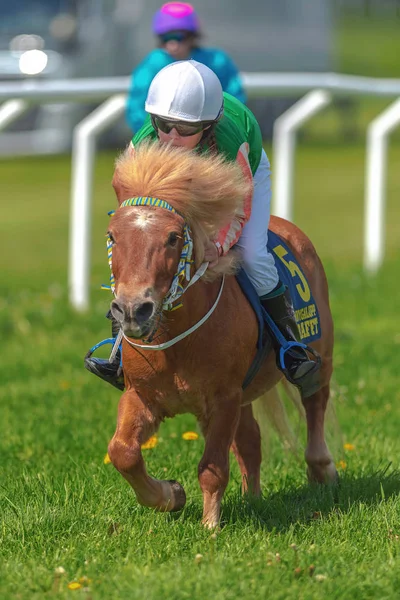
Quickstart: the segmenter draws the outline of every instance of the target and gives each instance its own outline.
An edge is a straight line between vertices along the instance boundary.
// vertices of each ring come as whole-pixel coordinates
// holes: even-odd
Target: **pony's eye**
[[[112,244],[115,244],[115,240],[111,232],[108,232],[108,236]]]
[[[172,247],[175,247],[177,244],[178,240],[180,237],[177,232],[171,232],[168,237],[167,244]]]

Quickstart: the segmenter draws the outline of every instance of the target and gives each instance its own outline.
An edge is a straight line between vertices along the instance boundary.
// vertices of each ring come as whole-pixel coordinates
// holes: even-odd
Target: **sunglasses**
[[[164,133],[169,134],[174,128],[181,137],[188,137],[196,134],[204,130],[207,126],[211,125],[211,122],[205,122],[191,123],[179,121],[167,120],[160,117],[152,115],[153,127],[163,132]]]
[[[185,41],[189,39],[190,35],[186,32],[176,31],[174,32],[168,32],[159,36],[161,42],[164,44],[168,43],[170,41],[175,41],[180,43]]]

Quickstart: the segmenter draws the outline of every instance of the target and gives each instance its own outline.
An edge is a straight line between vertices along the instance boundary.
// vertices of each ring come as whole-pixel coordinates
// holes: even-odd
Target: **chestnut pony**
[[[192,276],[202,263],[205,244],[241,210],[248,187],[238,166],[218,156],[202,155],[183,149],[153,143],[126,150],[117,161],[113,184],[120,205],[109,224],[115,287],[111,310],[123,330],[123,362],[125,389],[119,402],[117,427],[108,449],[112,463],[132,487],[140,504],[164,511],[180,510],[186,502],[185,492],[179,482],[158,480],[147,473],[141,447],[165,419],[181,413],[191,413],[196,416],[205,439],[204,452],[198,467],[198,477],[203,496],[203,524],[211,528],[217,526],[220,518],[220,505],[229,477],[229,453],[231,446],[240,466],[243,492],[260,495],[260,429],[253,415],[251,402],[262,396],[265,401],[282,376],[275,363],[275,353],[271,351],[250,386],[243,392],[242,384],[255,354],[258,332],[256,317],[232,274],[238,259],[233,250],[185,291],[179,301],[184,305],[171,312],[166,309],[166,298],[176,274],[189,230],[193,238],[193,264],[189,263]],[[338,474],[324,438],[324,415],[329,395],[329,384],[332,372],[333,329],[324,270],[312,244],[295,225],[273,216],[269,227],[281,236],[296,256],[307,278],[320,313],[322,337],[311,345],[321,354],[321,390],[302,401],[305,410],[308,434],[305,455],[309,479],[320,483],[334,481]],[[212,314],[194,331],[166,348],[163,344],[188,331],[214,308]],[[156,198],[153,206],[146,204],[149,198]],[[139,198],[139,206],[132,199]]]

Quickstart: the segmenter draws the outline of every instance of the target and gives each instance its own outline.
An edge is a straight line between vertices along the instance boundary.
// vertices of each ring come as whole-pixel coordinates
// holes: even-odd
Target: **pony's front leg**
[[[123,394],[120,400],[118,411],[118,419],[116,431],[108,447],[108,452],[112,463],[132,487],[140,504],[163,511],[170,511],[182,509],[186,501],[185,493],[179,482],[158,480],[149,476],[146,470],[140,446],[158,429],[160,418],[152,413],[150,406],[143,401],[135,391],[129,390]]]
[[[219,522],[221,501],[229,479],[229,452],[240,417],[240,403],[242,394],[241,392],[227,401],[220,403],[216,400],[212,406],[212,413],[207,423],[201,423],[205,437],[205,449],[198,468],[199,481],[203,496],[203,516],[202,523],[210,529],[216,527]]]
[[[308,476],[309,480],[321,483],[335,482],[338,477],[336,468],[333,459],[325,442],[324,427],[324,421],[326,408],[329,397],[329,385],[326,385],[314,394],[307,398],[302,398],[302,402],[305,408],[307,424],[307,444],[305,454],[306,461],[308,466]]]

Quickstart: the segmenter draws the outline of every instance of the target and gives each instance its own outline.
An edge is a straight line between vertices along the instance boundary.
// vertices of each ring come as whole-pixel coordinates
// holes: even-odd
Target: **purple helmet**
[[[157,35],[162,35],[170,31],[181,30],[197,33],[200,29],[198,17],[192,5],[188,3],[180,2],[168,2],[161,7],[156,13],[153,18],[153,32]]]

